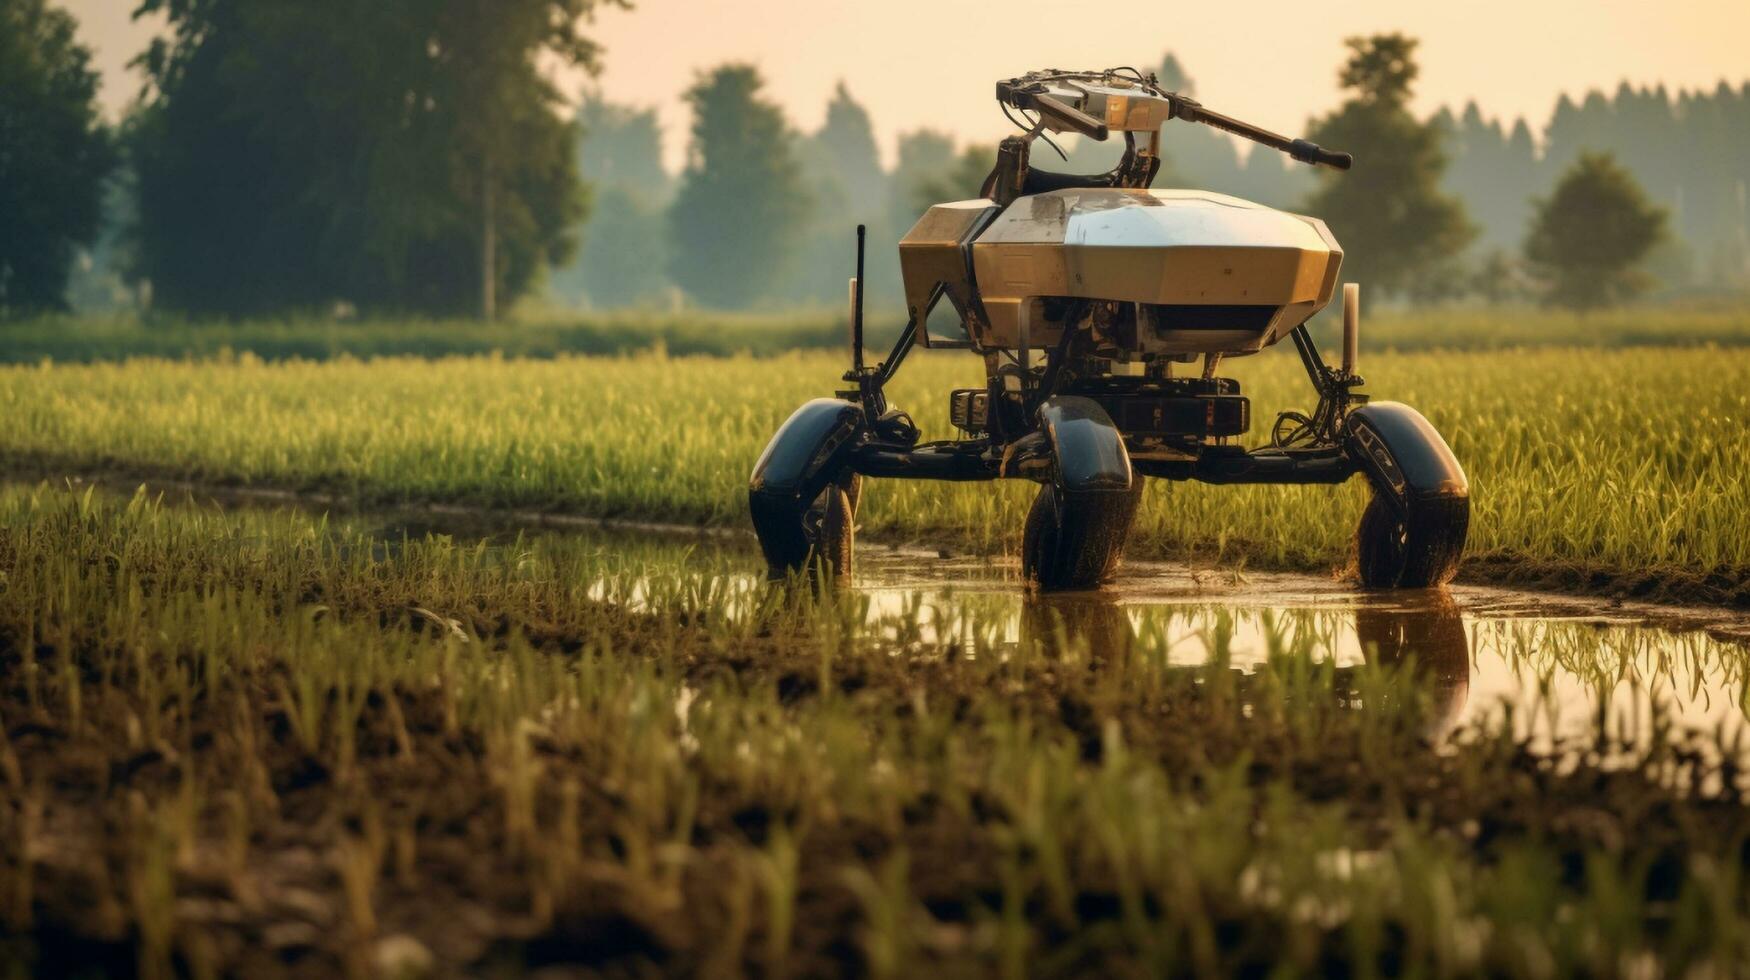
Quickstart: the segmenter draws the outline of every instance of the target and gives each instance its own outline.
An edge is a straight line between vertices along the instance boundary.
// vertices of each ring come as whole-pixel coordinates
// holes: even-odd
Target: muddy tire
[[[860,474],[852,473],[847,481],[842,482],[849,502],[851,517],[855,517],[859,510],[860,499],[863,488],[863,479]]]
[[[839,578],[850,574],[853,559],[855,515],[861,487],[860,477],[849,474],[820,492],[809,506],[798,509],[792,501],[755,494],[750,500],[756,533],[767,561],[768,579],[779,581],[798,574],[811,574],[816,565],[825,564],[830,578]]]
[[[1024,529],[1022,547],[1023,575],[1042,592],[1093,588],[1110,579],[1118,564],[1142,494],[1143,479],[1136,475],[1128,492],[1064,492],[1053,484],[1043,484],[1029,512]]]
[[[1376,492],[1364,512],[1356,531],[1356,567],[1361,584],[1367,588],[1429,588],[1446,584],[1455,576],[1468,530],[1469,497],[1437,498],[1415,502],[1406,518]]]
[[[854,504],[850,493],[843,487],[832,485],[825,490],[817,504],[822,512],[813,543],[814,560],[822,564],[827,574],[834,579],[848,578],[852,574],[854,554]]]

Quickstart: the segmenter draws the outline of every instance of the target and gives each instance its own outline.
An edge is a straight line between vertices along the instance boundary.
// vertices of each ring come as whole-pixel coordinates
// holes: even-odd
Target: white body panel
[[[1343,253],[1322,222],[1212,192],[1099,188],[1060,190],[1017,199],[978,234],[972,245],[974,279],[990,324],[978,339],[983,346],[1019,347],[1024,316],[1029,348],[1055,344],[1061,325],[1047,321],[1042,297],[1073,297],[1145,304],[1138,318],[1137,353],[1251,353],[1280,339],[1330,301]]]

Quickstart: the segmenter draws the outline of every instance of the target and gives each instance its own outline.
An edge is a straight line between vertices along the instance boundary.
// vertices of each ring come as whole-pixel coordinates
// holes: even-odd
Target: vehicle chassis
[[[1357,536],[1359,571],[1364,586],[1435,586],[1450,577],[1467,532],[1469,482],[1447,443],[1417,411],[1397,402],[1372,402],[1354,390],[1363,380],[1351,371],[1327,366],[1304,324],[1290,333],[1318,400],[1312,416],[1286,414],[1277,420],[1271,446],[1248,450],[1219,437],[1212,441],[1162,440],[1151,433],[1121,430],[1106,408],[1115,399],[1151,394],[1177,402],[1216,394],[1238,396],[1238,383],[1212,375],[1218,358],[1207,358],[1202,377],[1111,375],[1078,376],[1071,367],[1077,332],[1068,330],[1037,371],[1008,351],[983,351],[989,364],[1011,359],[987,377],[987,410],[992,430],[980,437],[922,442],[910,417],[888,405],[884,390],[924,331],[929,308],[913,312],[888,357],[876,367],[855,366],[844,378],[856,387],[805,403],[779,429],[753,469],[749,498],[754,523],[770,568],[779,576],[823,557],[834,573],[848,572],[849,556],[826,555],[820,547],[819,497],[836,487],[844,492],[854,515],[862,477],[967,481],[1025,479],[1039,483],[1061,531],[1077,508],[1092,514],[1080,523],[1095,525],[1070,544],[1088,548],[1127,530],[1143,477],[1217,484],[1339,484],[1362,472],[1375,494]],[[1045,587],[1086,587],[1109,575],[1116,551],[1091,557],[1093,571],[1056,577],[1038,572],[1039,557],[1022,556],[1032,579]],[[928,346],[972,348],[970,341],[936,339]]]

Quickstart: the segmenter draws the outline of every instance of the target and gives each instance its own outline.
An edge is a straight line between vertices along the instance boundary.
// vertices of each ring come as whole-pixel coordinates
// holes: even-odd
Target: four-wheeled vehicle
[[[1374,491],[1356,531],[1356,567],[1364,586],[1417,588],[1441,584],[1454,575],[1470,517],[1467,477],[1446,443],[1422,415],[1404,404],[1367,401],[1356,368],[1358,288],[1344,286],[1344,352],[1340,368],[1326,365],[1305,324],[1336,294],[1342,250],[1324,222],[1206,191],[1150,189],[1161,164],[1161,127],[1175,120],[1206,124],[1281,151],[1302,162],[1348,170],[1351,156],[1235,120],[1161,87],[1153,76],[1122,68],[1097,72],[1039,71],[997,83],[997,101],[1025,132],[1003,140],[978,198],[932,206],[898,244],[908,321],[886,360],[866,366],[863,351],[863,229],[858,230],[857,273],[852,286],[852,362],[847,390],[803,404],[779,429],[754,466],[748,493],[753,522],[771,574],[779,578],[817,566],[836,576],[850,572],[857,505],[864,477],[974,481],[1023,478],[1040,484],[1023,531],[1022,569],[1042,589],[1089,588],[1112,575],[1135,515],[1146,477],[1213,483],[1337,484],[1363,473]],[[923,442],[911,416],[889,405],[883,391],[912,349],[919,346],[968,349],[984,358],[986,384],[948,393],[949,417],[960,438]],[[1312,383],[1317,407],[1276,418],[1267,445],[1249,450],[1236,441],[1251,428],[1250,404],[1235,380],[1217,373],[1225,359],[1256,353],[1286,338],[1292,341]],[[1053,132],[1124,141],[1123,155],[1111,172],[1092,175],[1053,173],[1031,165],[1030,150]],[[944,298],[962,323],[960,336],[932,336],[927,318]]]

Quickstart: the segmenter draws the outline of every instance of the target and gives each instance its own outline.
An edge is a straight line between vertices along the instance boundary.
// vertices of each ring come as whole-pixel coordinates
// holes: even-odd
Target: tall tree
[[[576,258],[553,276],[554,291],[565,300],[601,307],[635,306],[659,299],[673,287],[667,273],[668,258],[662,216],[672,184],[661,163],[660,128],[654,109],[640,109],[610,102],[597,93],[587,93],[576,116],[581,133],[579,156],[582,175],[592,188],[591,216],[581,229],[581,244]]]
[[[995,147],[973,144],[964,148],[953,159],[950,165],[930,177],[919,182],[914,192],[914,210],[920,215],[934,204],[976,198],[995,164],[997,151]]]
[[[810,152],[818,156],[820,163],[837,175],[845,190],[845,204],[858,214],[867,216],[882,205],[886,196],[886,176],[883,172],[870,117],[866,109],[854,99],[842,80],[829,101],[821,128],[806,141]]]
[[[795,137],[779,108],[760,93],[764,84],[756,68],[746,64],[726,64],[700,76],[684,96],[694,112],[687,163],[681,177],[681,187],[669,211],[671,273],[678,284],[699,302],[722,308],[743,308],[772,294],[791,260],[809,204],[796,160]]]
[[[888,176],[882,169],[870,115],[841,81],[828,103],[821,128],[799,141],[798,160],[811,205],[803,231],[799,260],[792,265],[784,293],[787,298],[814,303],[836,304],[844,301],[845,283],[854,268],[854,228],[859,224],[867,226],[866,297],[871,305],[898,299],[903,293],[898,274],[897,240],[912,223],[896,224],[890,220]]]
[[[937,199],[924,197],[924,186],[954,166],[955,154],[954,141],[949,135],[935,131],[923,129],[899,135],[895,165],[889,179],[889,223],[902,233],[914,225],[928,205],[937,203]]]
[[[553,274],[554,293],[565,302],[597,308],[619,308],[657,305],[672,293],[673,283],[668,274],[669,257],[663,224],[664,212],[654,201],[619,184],[593,188],[590,216],[581,233],[581,246],[572,262]]]
[[[606,99],[599,91],[585,92],[576,117],[579,130],[579,164],[583,175],[592,185],[620,187],[653,202],[665,203],[672,190],[672,180],[662,165],[661,126],[655,109],[619,104]]]
[[[1479,225],[1478,245],[1485,249],[1509,248],[1518,244],[1528,219],[1531,197],[1542,189],[1537,183],[1537,162],[1528,127],[1520,119],[1510,132],[1499,119],[1486,118],[1477,103],[1471,101],[1457,117],[1443,108],[1433,119],[1451,159],[1442,186],[1465,203]]]
[[[100,229],[105,181],[116,159],[112,142],[99,118],[95,102],[98,78],[89,65],[89,51],[75,40],[76,22],[70,15],[39,0],[0,0],[0,317],[63,308],[69,271],[79,246],[91,244]]]
[[[1323,145],[1352,152],[1356,160],[1353,172],[1326,172],[1307,205],[1309,212],[1326,219],[1345,247],[1347,272],[1357,271],[1369,284],[1389,294],[1406,294],[1418,276],[1425,275],[1458,255],[1474,235],[1461,203],[1439,189],[1445,163],[1438,126],[1418,121],[1407,108],[1418,69],[1414,60],[1416,41],[1399,33],[1347,39],[1350,54],[1338,77],[1350,96],[1336,112],[1316,121],[1308,138]]]
[[[1526,242],[1526,255],[1534,271],[1547,281],[1546,298],[1553,303],[1581,309],[1604,306],[1635,296],[1646,289],[1650,280],[1638,267],[1663,235],[1666,213],[1651,203],[1631,175],[1606,154],[1582,153],[1556,186],[1550,198],[1537,202],[1535,219]]]
[[[133,265],[131,239],[134,217],[135,189],[131,171],[122,160],[106,182],[101,207],[102,219],[95,237],[74,261],[68,280],[65,297],[69,307],[75,314],[112,312],[138,307],[142,298],[129,281],[129,271]]]
[[[1682,242],[1668,242],[1667,253],[1691,253],[1699,260],[1693,268],[1702,281],[1716,286],[1742,286],[1750,281],[1750,209],[1746,205],[1750,168],[1750,82],[1736,89],[1722,83],[1712,91],[1680,91],[1674,95],[1662,87],[1638,89],[1622,84],[1611,97],[1599,91],[1588,92],[1579,103],[1563,96],[1545,131],[1546,154],[1541,165],[1543,189],[1550,188],[1577,158],[1588,151],[1612,153],[1642,184],[1651,200],[1669,209],[1671,230]]]
[[[140,12],[163,14],[171,31],[143,57],[152,88],[131,142],[139,184],[139,259],[162,304],[197,313],[237,315],[349,301],[362,308],[453,314],[474,310],[490,314],[530,286],[545,265],[569,252],[572,228],[584,209],[571,124],[556,113],[563,103],[539,66],[549,59],[593,70],[598,50],[583,32],[584,20],[600,0],[384,0],[360,6],[343,0],[288,0],[268,5],[239,0],[144,0]]]

